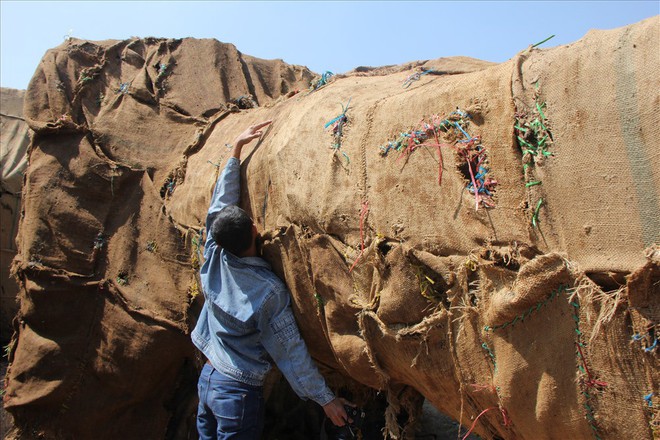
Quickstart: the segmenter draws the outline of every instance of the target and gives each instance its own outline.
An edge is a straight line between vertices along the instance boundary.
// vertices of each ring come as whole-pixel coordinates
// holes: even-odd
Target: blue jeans
[[[210,364],[206,363],[202,370],[198,384],[199,402],[197,418],[197,427],[200,440],[256,440],[260,438],[263,429],[264,417],[264,411],[263,388],[252,386],[233,380],[214,369]]]

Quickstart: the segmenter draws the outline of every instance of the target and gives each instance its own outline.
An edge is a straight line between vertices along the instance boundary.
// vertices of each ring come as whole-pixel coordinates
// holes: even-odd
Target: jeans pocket
[[[245,414],[246,393],[234,392],[230,390],[224,390],[214,387],[213,392],[212,400],[209,404],[218,422],[219,431],[230,433],[240,432],[243,426],[243,421]]]

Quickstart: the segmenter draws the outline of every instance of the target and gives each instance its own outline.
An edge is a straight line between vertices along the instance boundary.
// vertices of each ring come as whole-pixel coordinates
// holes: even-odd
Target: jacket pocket
[[[225,309],[214,301],[211,303],[213,307],[213,316],[227,329],[232,329],[236,331],[241,334],[245,334],[254,331],[254,327],[248,318],[248,321],[243,321],[224,310]]]

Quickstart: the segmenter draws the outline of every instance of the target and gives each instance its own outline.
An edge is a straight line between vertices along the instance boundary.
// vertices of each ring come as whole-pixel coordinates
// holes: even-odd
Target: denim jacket
[[[200,271],[205,303],[196,326],[191,335],[192,341],[218,371],[236,380],[250,385],[261,386],[271,367],[271,359],[275,362],[295,392],[303,399],[310,399],[321,405],[329,403],[334,397],[312,360],[300,335],[290,304],[290,294],[283,282],[273,273],[268,263],[260,257],[238,257],[220,248],[209,233],[214,214],[227,205],[237,205],[240,197],[240,161],[235,158],[230,158],[214,190],[206,222],[207,237],[204,252],[205,261]]]

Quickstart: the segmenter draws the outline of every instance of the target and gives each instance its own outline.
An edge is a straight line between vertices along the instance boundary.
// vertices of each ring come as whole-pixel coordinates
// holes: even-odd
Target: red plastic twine
[[[587,365],[586,360],[582,351],[579,343],[576,343],[576,345],[580,354],[583,365],[587,375],[587,381],[584,383],[589,387],[599,386],[604,387],[608,386],[608,383],[601,381],[595,380],[592,376],[590,371]]]
[[[431,143],[417,143],[416,140],[423,140],[418,131],[411,132],[408,141],[407,147],[402,149],[397,160],[398,161],[403,157],[410,154],[417,149],[424,146],[437,148],[439,165],[438,172],[438,184],[441,185],[443,173],[443,159],[441,147],[451,147],[451,145],[441,144],[438,137],[437,129],[429,124],[425,124],[422,128],[426,133],[432,131],[435,139],[435,144]]]
[[[494,406],[484,410],[477,416],[469,430],[462,439],[462,440],[466,440],[466,439],[474,429],[479,418],[487,412],[494,409],[500,409],[501,412],[503,417],[504,422],[504,426],[509,426],[510,424],[510,420],[509,420],[505,410],[496,406]]]
[[[441,148],[441,146],[439,142],[437,131],[435,128],[433,131],[436,142],[436,146],[438,154],[439,161],[438,178],[438,183],[440,186],[442,181],[443,165],[443,158]]]
[[[364,220],[369,210],[368,203],[367,201],[363,201],[360,217],[360,231],[361,247],[361,251],[348,272],[351,273],[362,256],[364,252]]]

